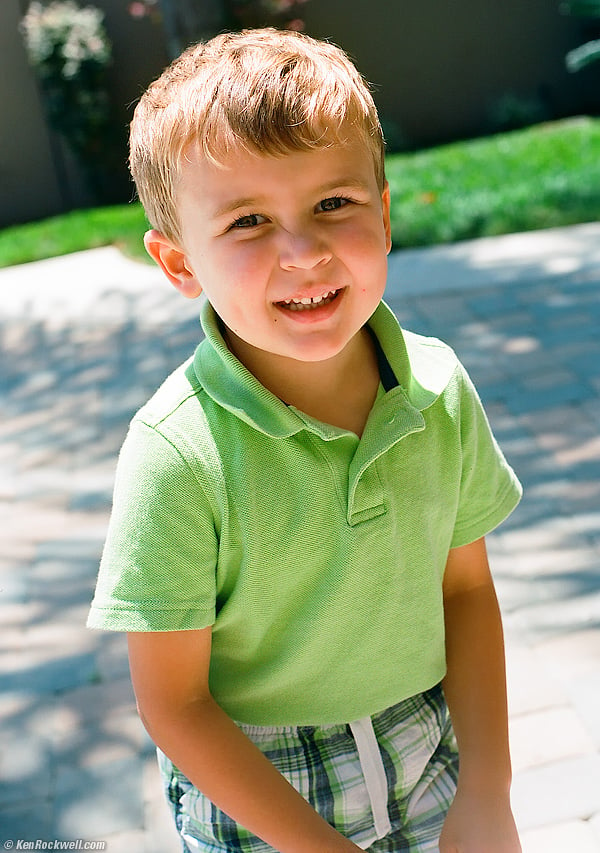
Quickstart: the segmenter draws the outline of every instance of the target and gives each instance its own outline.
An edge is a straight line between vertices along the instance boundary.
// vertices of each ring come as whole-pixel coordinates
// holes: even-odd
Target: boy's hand
[[[462,793],[459,788],[454,801],[448,812],[440,838],[439,847],[440,853],[521,853],[521,847],[508,796],[500,794],[495,795],[470,793]]]
[[[128,634],[131,673],[141,719],[155,742],[186,776],[218,806],[235,820],[282,853],[361,853],[361,849],[330,826],[279,772],[212,698],[208,685],[212,632],[212,627],[197,630],[164,632],[141,632]]]

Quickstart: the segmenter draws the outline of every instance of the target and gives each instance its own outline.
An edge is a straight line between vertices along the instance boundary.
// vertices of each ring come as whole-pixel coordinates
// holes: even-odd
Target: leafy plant
[[[74,0],[54,0],[46,5],[38,0],[33,1],[22,21],[21,28],[29,61],[38,78],[50,127],[62,135],[80,163],[97,200],[102,200],[106,193],[115,154],[118,146],[109,93],[107,72],[111,61],[111,46],[103,24],[103,12],[93,6],[79,7]]]
[[[600,40],[591,40],[568,52],[565,58],[567,69],[571,72],[576,72],[600,58]],[[559,7],[562,14],[593,19],[600,19],[600,0],[565,0]]]

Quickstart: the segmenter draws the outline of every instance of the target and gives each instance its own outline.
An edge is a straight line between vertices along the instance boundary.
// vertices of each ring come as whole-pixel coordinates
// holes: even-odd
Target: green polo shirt
[[[512,511],[520,497],[520,485],[494,440],[476,392],[453,352],[441,342],[401,331],[393,314],[382,302],[369,322],[399,384],[387,392],[381,387],[362,436],[322,423],[283,403],[262,386],[226,348],[215,314],[206,302],[201,315],[206,337],[190,360],[175,372],[134,418],[119,459],[112,516],[89,620],[90,627],[129,631],[166,631],[214,627],[209,687],[215,699],[234,720],[253,725],[306,725],[346,722],[372,714],[435,685],[445,674],[442,578],[449,549],[469,543],[488,533]]]

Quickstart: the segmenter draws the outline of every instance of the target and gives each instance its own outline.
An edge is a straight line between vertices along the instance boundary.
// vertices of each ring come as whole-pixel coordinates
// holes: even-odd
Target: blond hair
[[[376,177],[382,189],[384,185],[384,141],[376,109],[367,84],[343,51],[334,45],[295,32],[260,29],[220,35],[207,42],[190,47],[164,71],[143,95],[135,111],[130,133],[130,167],[141,202],[153,227],[175,242],[181,238],[176,205],[176,191],[180,168],[187,150],[194,146],[217,165],[235,148],[277,156],[293,150],[308,150],[345,142],[349,127],[363,137],[368,152],[373,159]]]

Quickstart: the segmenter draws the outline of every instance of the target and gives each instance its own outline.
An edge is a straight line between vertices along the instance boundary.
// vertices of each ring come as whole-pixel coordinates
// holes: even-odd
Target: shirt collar
[[[456,356],[449,347],[437,339],[425,337],[403,330],[399,330],[399,324],[391,309],[382,301],[368,322],[369,326],[376,336],[400,385],[404,391],[411,405],[422,412],[435,402],[447,386],[457,366]]]
[[[307,426],[287,405],[265,388],[229,350],[221,332],[219,319],[207,299],[202,306],[200,318],[205,337],[196,350],[193,363],[197,378],[208,395],[218,404],[251,426],[268,435],[281,438],[289,437]]]
[[[201,322],[206,338],[197,348],[193,363],[197,378],[208,395],[218,404],[261,432],[274,437],[289,437],[307,428],[326,440],[336,439],[343,432],[337,428],[317,421],[287,405],[265,388],[228,349],[221,332],[218,318],[209,302],[205,301],[201,313]],[[416,410],[422,411],[432,405],[448,384],[456,365],[456,360],[449,349],[438,341],[425,338],[400,330],[397,319],[385,303],[381,302],[368,322],[370,327],[376,336],[406,398],[407,403]]]

